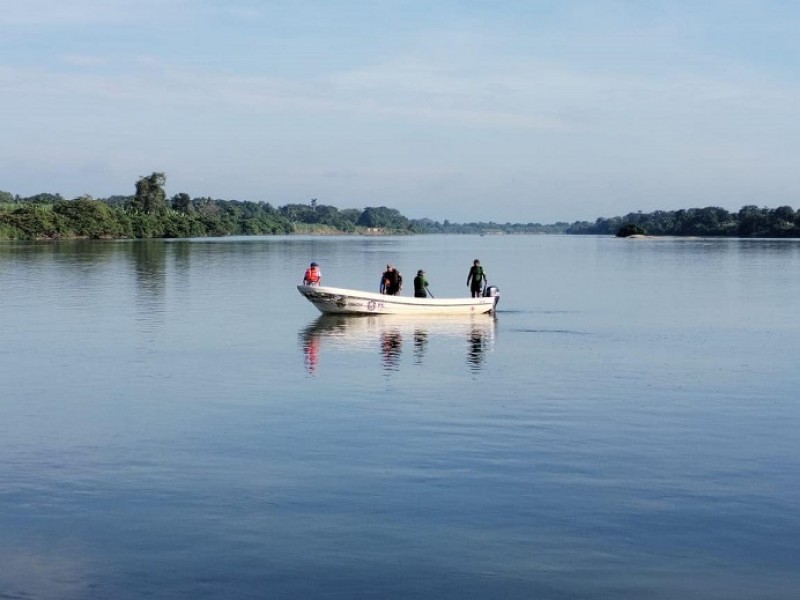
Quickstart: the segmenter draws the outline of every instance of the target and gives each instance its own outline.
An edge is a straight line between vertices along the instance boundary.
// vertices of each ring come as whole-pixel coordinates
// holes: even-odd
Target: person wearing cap
[[[413,280],[414,286],[414,296],[418,298],[426,298],[428,294],[427,288],[428,286],[428,282],[425,276],[425,270],[419,269],[417,275]]]
[[[321,273],[317,262],[311,262],[309,267],[307,268],[305,272],[303,281],[303,285],[312,286],[317,286],[321,285]]]
[[[470,287],[472,297],[480,297],[483,293],[483,289],[486,283],[488,283],[485,272],[478,259],[475,259],[468,275],[466,284]]]
[[[380,288],[380,293],[388,295],[397,295],[402,288],[402,274],[395,268],[391,264],[387,264],[386,271],[382,274]]]

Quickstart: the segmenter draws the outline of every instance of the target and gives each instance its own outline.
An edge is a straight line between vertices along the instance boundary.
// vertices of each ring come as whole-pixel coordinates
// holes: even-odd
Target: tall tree
[[[147,214],[154,214],[162,210],[166,207],[166,195],[164,187],[166,180],[164,173],[153,172],[149,177],[141,177],[136,184],[136,192],[131,205],[134,209],[141,211]]]
[[[409,223],[408,219],[401,214],[397,209],[392,209],[385,207],[366,207],[359,218],[356,224],[360,226],[375,228],[383,228],[404,229],[408,227]]]
[[[185,213],[193,212],[193,207],[191,197],[186,193],[180,193],[173,196],[171,200],[171,205],[174,210]]]

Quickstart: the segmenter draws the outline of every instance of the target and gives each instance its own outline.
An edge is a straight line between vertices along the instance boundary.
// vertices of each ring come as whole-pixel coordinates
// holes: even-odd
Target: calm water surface
[[[435,236],[400,238],[264,238],[139,242],[0,243],[0,598],[510,598],[787,599],[800,597],[800,320],[800,244],[794,241],[736,240],[629,240],[560,236]],[[418,267],[426,269],[435,296],[465,295],[468,267],[477,256],[502,295],[497,317],[462,319],[323,318],[294,289],[311,259],[321,262],[325,284],[374,290],[386,261],[399,266],[409,284]]]

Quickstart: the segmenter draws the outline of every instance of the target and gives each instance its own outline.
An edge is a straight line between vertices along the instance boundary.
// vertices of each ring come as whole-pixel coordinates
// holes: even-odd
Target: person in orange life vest
[[[313,286],[319,286],[321,283],[321,273],[318,265],[316,262],[312,262],[308,268],[305,272],[303,282],[304,285]]]

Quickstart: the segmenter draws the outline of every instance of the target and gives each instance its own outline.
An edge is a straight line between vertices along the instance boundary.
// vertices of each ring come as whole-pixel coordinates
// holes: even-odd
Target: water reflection
[[[304,348],[305,362],[306,368],[311,375],[315,374],[317,370],[319,362],[319,352],[321,340],[320,335],[312,335],[305,339],[303,347]]]
[[[137,310],[137,321],[140,325],[143,332],[151,341],[157,330],[163,325],[166,298],[167,272],[167,246],[160,240],[137,240],[128,245],[129,257],[133,265],[136,286],[135,303]]]
[[[322,315],[299,333],[300,343],[303,349],[306,370],[313,375],[319,371],[321,350],[326,347],[325,352],[371,353],[378,352],[382,369],[388,372],[398,371],[402,368],[404,343],[410,341],[412,364],[418,366],[425,363],[427,355],[435,348],[443,349],[446,354],[450,352],[454,338],[466,341],[465,365],[472,371],[482,370],[488,352],[493,348],[495,336],[496,318],[490,315],[477,315],[461,317],[435,317],[351,316]]]
[[[163,302],[166,282],[166,246],[162,241],[142,240],[132,243],[131,248],[131,255],[134,262],[137,287],[137,299],[147,306],[160,307]]]
[[[383,331],[382,336],[383,366],[385,370],[390,370],[395,371],[399,369],[400,360],[402,349],[402,335],[398,330],[394,329],[393,330]]]
[[[485,357],[485,350],[487,350],[490,341],[485,334],[483,328],[472,325],[468,340],[467,365],[474,371],[480,370],[483,364]]]
[[[415,364],[421,364],[428,344],[428,332],[421,329],[416,329],[414,332],[414,360]]]

